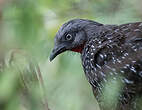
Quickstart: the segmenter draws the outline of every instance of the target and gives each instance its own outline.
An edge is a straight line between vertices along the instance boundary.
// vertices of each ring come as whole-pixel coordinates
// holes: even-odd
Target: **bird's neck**
[[[98,36],[100,32],[103,26],[104,25],[99,26],[91,25],[90,27],[85,29],[85,30],[87,37],[87,42],[90,38],[97,37],[97,34]]]
[[[95,35],[97,35],[100,31],[100,30],[102,27],[104,25],[96,22],[91,21],[87,23],[85,23],[87,24],[83,26],[83,29],[85,33],[84,33],[86,37],[86,42],[85,40],[84,44],[81,45],[72,49],[70,50],[74,52],[82,53],[82,52],[84,48],[85,44],[90,38],[95,37]]]

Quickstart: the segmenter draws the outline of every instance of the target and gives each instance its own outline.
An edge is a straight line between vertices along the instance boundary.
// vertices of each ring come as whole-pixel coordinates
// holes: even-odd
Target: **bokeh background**
[[[0,0],[0,110],[48,110],[48,106],[52,110],[99,110],[98,105],[93,95],[92,90],[90,86],[85,77],[81,64],[80,55],[72,52],[67,52],[63,54],[58,56],[53,62],[49,62],[49,57],[51,50],[53,47],[53,40],[56,33],[60,26],[66,21],[75,18],[80,18],[91,19],[101,23],[108,24],[119,24],[138,21],[142,21],[142,0]]]

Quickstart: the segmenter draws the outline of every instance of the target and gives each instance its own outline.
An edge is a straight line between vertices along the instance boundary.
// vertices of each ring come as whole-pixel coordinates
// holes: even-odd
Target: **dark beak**
[[[55,46],[50,55],[50,61],[51,61],[58,55],[66,50],[65,45],[59,44],[61,45]]]

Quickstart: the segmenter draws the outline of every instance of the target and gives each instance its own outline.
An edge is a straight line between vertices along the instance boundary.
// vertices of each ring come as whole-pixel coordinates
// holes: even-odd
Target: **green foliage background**
[[[98,104],[94,98],[91,88],[85,77],[81,63],[80,56],[81,55],[67,52],[63,54],[56,58],[53,62],[49,62],[49,55],[53,46],[53,39],[57,31],[61,25],[66,21],[75,18],[83,18],[90,19],[106,24],[119,24],[138,21],[142,21],[142,6],[141,8],[142,0],[1,0],[0,3],[0,68],[1,66],[0,75],[0,110],[47,110],[47,105],[45,108],[48,99],[48,105],[51,110],[99,110]],[[43,74],[41,80],[39,73]],[[44,88],[41,83],[43,78]]]

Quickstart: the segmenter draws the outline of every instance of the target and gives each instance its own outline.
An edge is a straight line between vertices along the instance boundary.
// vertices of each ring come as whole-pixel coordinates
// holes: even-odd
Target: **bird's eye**
[[[67,34],[65,39],[69,41],[72,40],[72,35],[71,34]]]

